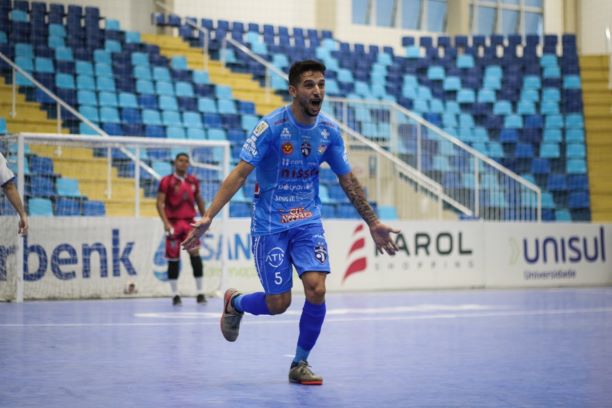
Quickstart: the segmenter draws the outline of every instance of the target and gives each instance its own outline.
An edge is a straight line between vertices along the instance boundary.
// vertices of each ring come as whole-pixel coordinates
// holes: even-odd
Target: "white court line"
[[[349,322],[384,321],[398,321],[421,320],[475,318],[537,316],[554,315],[564,315],[598,313],[612,313],[612,307],[605,308],[591,308],[556,310],[536,310],[532,311],[516,310],[458,314],[454,313],[414,315],[381,316],[333,317],[326,319],[326,324]],[[167,326],[187,326],[218,325],[218,321],[163,322],[88,323],[40,323],[28,324],[12,323],[0,324],[0,328],[38,328],[45,327],[49,328],[58,327],[130,327]],[[267,316],[265,318],[250,320],[247,324],[294,324],[298,322],[298,319],[280,319]]]
[[[423,304],[424,305],[390,307],[372,308],[344,308],[328,310],[326,314],[327,317],[331,316],[357,314],[393,314],[423,312],[448,311],[478,311],[508,308],[497,306],[493,307],[489,306],[473,304],[459,305],[447,305]],[[135,313],[134,317],[151,318],[190,319],[214,318],[218,319],[221,313],[201,312],[152,312],[150,313]],[[290,310],[283,313],[283,316],[301,316],[301,310]]]

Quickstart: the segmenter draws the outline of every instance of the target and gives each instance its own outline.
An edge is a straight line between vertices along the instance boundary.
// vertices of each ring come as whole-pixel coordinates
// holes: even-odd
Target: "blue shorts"
[[[292,265],[300,276],[305,272],[330,272],[327,245],[322,224],[309,224],[276,234],[252,237],[252,249],[259,278],[266,294],[280,294],[292,289]]]

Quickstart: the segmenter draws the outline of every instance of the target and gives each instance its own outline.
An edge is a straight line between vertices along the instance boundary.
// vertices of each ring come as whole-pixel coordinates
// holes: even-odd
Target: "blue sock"
[[[326,312],[326,307],[325,303],[319,305],[311,303],[306,299],[303,309],[299,324],[299,328],[300,330],[296,349],[296,353],[293,361],[297,363],[302,360],[306,361],[312,348],[313,348],[321,331]]]
[[[236,296],[233,300],[232,304],[237,311],[242,312],[246,312],[255,315],[270,315],[270,312],[266,303],[265,298],[266,296],[264,292],[258,292],[249,294]]]

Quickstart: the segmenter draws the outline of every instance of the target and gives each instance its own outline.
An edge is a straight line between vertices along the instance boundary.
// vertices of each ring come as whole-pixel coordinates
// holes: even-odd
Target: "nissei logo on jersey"
[[[288,213],[281,215],[281,223],[286,224],[284,223],[289,223],[295,221],[309,218],[313,215],[312,211],[306,209],[302,207],[298,208],[294,208],[290,209]]]

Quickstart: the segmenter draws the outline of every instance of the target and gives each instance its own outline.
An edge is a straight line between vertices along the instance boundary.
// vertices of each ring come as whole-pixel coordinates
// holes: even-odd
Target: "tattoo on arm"
[[[353,174],[354,173],[349,173],[348,175],[339,177],[340,184],[351,202],[360,215],[369,226],[378,219],[372,208],[369,204],[366,198],[365,193],[359,182]]]

